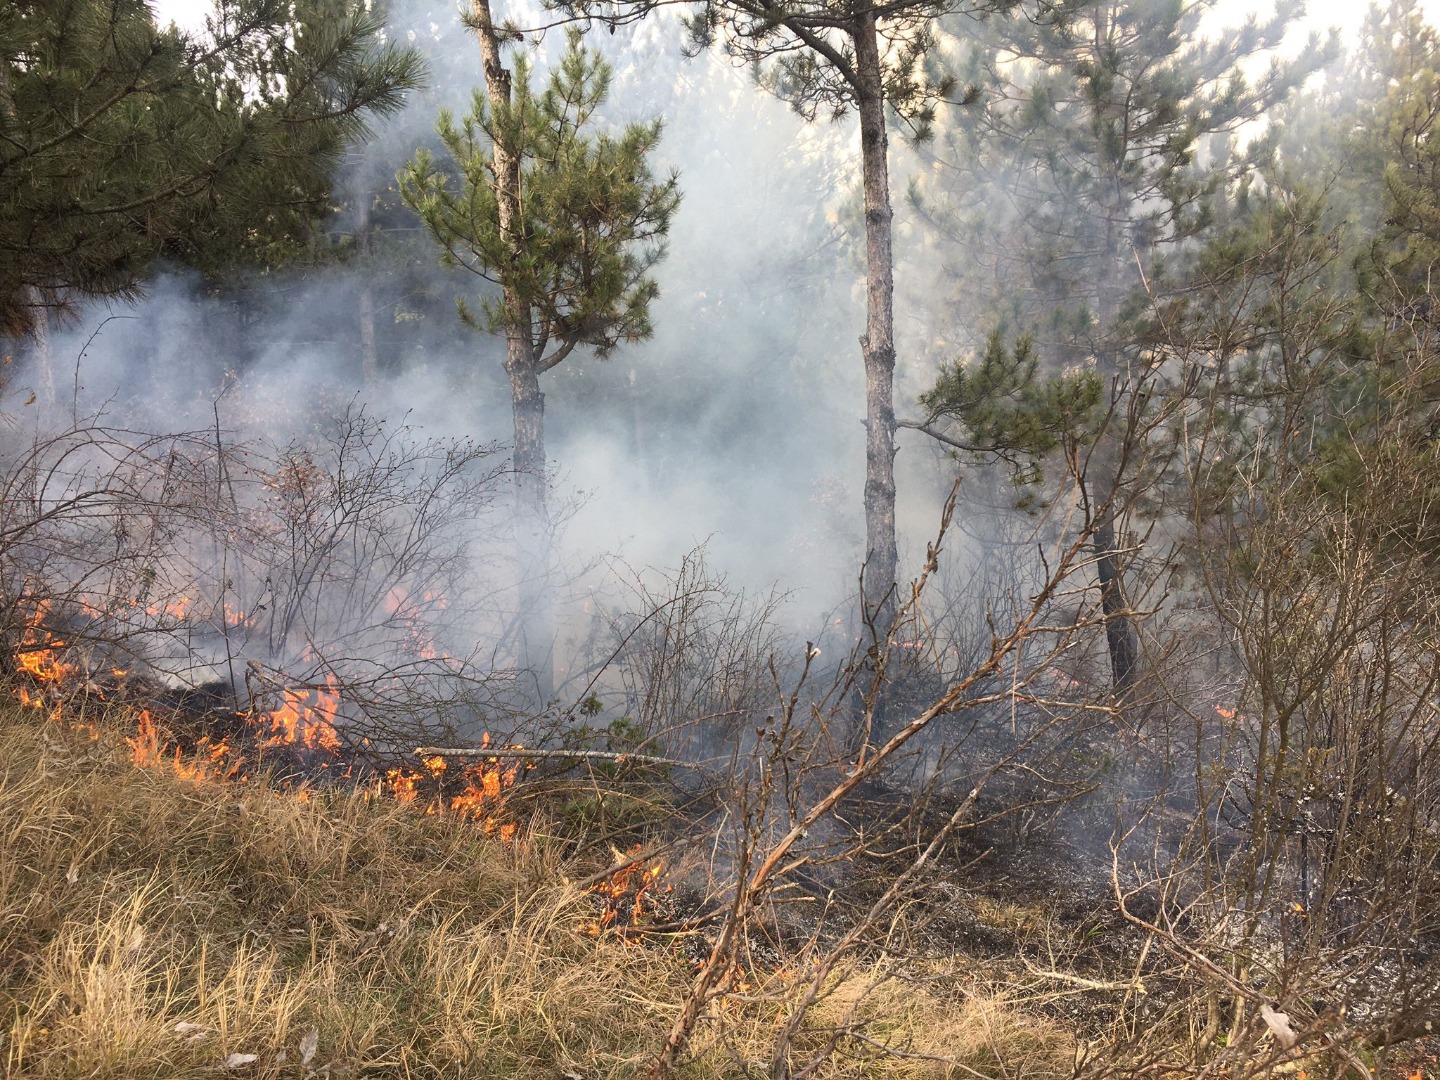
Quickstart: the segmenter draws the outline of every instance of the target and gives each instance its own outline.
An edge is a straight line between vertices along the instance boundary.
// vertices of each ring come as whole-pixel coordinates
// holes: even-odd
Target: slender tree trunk
[[[854,32],[866,232],[867,295],[865,336],[861,339],[866,385],[866,473],[864,496],[866,527],[866,562],[863,579],[863,602],[880,635],[888,635],[895,615],[895,590],[898,560],[895,515],[895,421],[893,395],[895,360],[893,298],[892,208],[889,187],[883,81],[875,14],[860,15]]]
[[[361,193],[357,209],[356,246],[361,262],[361,269],[364,279],[359,298],[359,325],[361,352],[360,361],[363,383],[366,390],[373,390],[379,383],[378,353],[376,345],[374,295],[369,257],[371,252],[370,201],[368,193]]]
[[[548,579],[551,545],[551,525],[548,514],[546,457],[544,447],[544,398],[533,359],[527,359],[528,350],[517,350],[513,338],[506,366],[511,386],[514,440],[513,461],[517,499],[516,555],[519,574],[520,652],[524,666],[534,679],[537,699],[542,706],[553,697],[553,631],[548,599]]]
[[[27,299],[33,304],[33,318],[30,360],[31,375],[34,381],[32,389],[44,407],[49,408],[57,404],[57,391],[55,371],[54,346],[51,331],[52,322],[50,309],[45,303],[38,289],[26,287]]]
[[[536,695],[542,706],[553,696],[552,640],[546,588],[550,558],[550,523],[548,513],[546,461],[543,436],[544,396],[539,387],[538,357],[532,339],[532,313],[517,290],[508,286],[504,291],[507,350],[505,369],[510,383],[514,429],[513,467],[516,496],[516,562],[518,570],[520,661],[536,680]],[[500,139],[491,145],[499,231],[513,258],[521,258],[521,160],[518,151]],[[497,114],[510,106],[511,75],[501,62],[498,37],[487,0],[471,0],[472,22],[481,51],[487,92],[492,110]]]
[[[1117,490],[1120,479],[1122,430],[1117,437],[1113,424],[1125,422],[1126,375],[1119,368],[1112,340],[1119,309],[1118,283],[1123,280],[1113,222],[1120,219],[1116,212],[1107,233],[1104,267],[1097,295],[1099,346],[1096,351],[1099,373],[1113,394],[1119,394],[1108,425],[1090,458],[1086,482],[1094,513],[1092,542],[1112,676],[1112,696],[1119,701],[1130,691],[1139,673],[1139,642],[1124,585],[1124,577],[1116,531]]]
[[[22,330],[30,333],[30,365],[35,381],[32,390],[45,407],[54,406],[56,394],[50,310],[40,289],[32,283],[22,287],[20,301],[29,311],[14,314]],[[16,119],[16,112],[10,80],[8,62],[0,61],[0,115],[13,124]],[[4,297],[0,308],[8,307],[11,297]],[[0,332],[5,332],[4,319],[0,317]],[[7,314],[0,309],[0,316]]]
[[[1092,456],[1092,463],[1098,458],[1102,475],[1090,484],[1092,503],[1097,509],[1092,541],[1112,675],[1112,691],[1115,698],[1122,698],[1132,687],[1138,675],[1139,658],[1138,641],[1125,591],[1115,528],[1115,477],[1106,453]]]

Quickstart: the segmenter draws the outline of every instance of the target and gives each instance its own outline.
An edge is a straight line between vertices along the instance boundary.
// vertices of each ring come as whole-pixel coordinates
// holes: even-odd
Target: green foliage
[[[1316,41],[1300,61],[1274,64],[1255,81],[1241,73],[1245,63],[1277,45],[1298,7],[1284,2],[1264,24],[1252,17],[1223,35],[1200,34],[1200,24],[1215,5],[1211,0],[1077,0],[1045,7],[1040,18],[1018,14],[955,27],[955,64],[975,88],[971,103],[947,112],[937,155],[945,166],[912,183],[911,198],[936,231],[968,256],[955,264],[959,310],[984,325],[1006,317],[1033,328],[1050,353],[1077,348],[1094,355],[1146,335],[1136,295],[1162,288],[1160,259],[1165,250],[1201,234],[1212,224],[1216,201],[1246,162],[1230,154],[1223,138],[1275,105],[1331,54]]]
[[[762,86],[809,121],[822,114],[838,121],[856,104],[857,87],[855,47],[846,29],[856,12],[849,4],[820,1],[776,6],[763,0],[706,0],[696,13],[684,17],[693,55],[719,44],[729,56],[752,65]],[[926,63],[936,46],[933,21],[950,6],[943,0],[905,0],[875,14],[885,21],[889,48],[883,50],[882,89],[884,100],[920,142],[930,137],[938,103],[957,93],[957,82],[946,69]],[[990,6],[999,9],[1014,6],[1008,0],[999,0]]]
[[[1440,257],[1440,150],[1434,137],[1440,118],[1440,36],[1410,0],[1395,0],[1386,9],[1372,9],[1364,41],[1367,56],[1380,65],[1386,79],[1361,115],[1352,139],[1355,157],[1367,163],[1372,182],[1379,171],[1378,209],[1383,213],[1382,223],[1360,262],[1362,287],[1390,306],[1402,308],[1430,294],[1431,277]]]
[[[1099,424],[1102,383],[1092,367],[1042,377],[1037,373],[1038,361],[1031,339],[1023,336],[1008,350],[1001,331],[992,332],[984,350],[967,363],[946,364],[942,369],[933,388],[920,398],[928,428],[944,418],[964,432],[963,447],[960,439],[946,440],[957,449],[997,456],[1011,463],[1018,483],[1037,483],[1043,478],[1038,460],[1066,443],[1089,442]]]
[[[1190,296],[1183,271],[1201,242],[1245,214],[1251,159],[1234,153],[1227,139],[1239,126],[1264,115],[1330,55],[1318,42],[1296,63],[1275,63],[1255,80],[1244,74],[1248,63],[1278,44],[1297,11],[1285,3],[1264,23],[1252,17],[1222,37],[1199,32],[1213,0],[1078,0],[1046,7],[1040,17],[994,17],[977,27],[952,25],[954,63],[974,92],[970,103],[951,110],[938,140],[937,166],[912,181],[910,198],[949,254],[958,340],[949,355],[967,350],[977,327],[1015,326],[1035,343],[1004,362],[993,333],[980,361],[966,369],[943,365],[933,390],[922,399],[932,434],[958,426],[967,445],[1004,448],[1019,480],[1036,480],[1038,456],[1054,451],[1064,424],[1080,446],[1112,441],[1111,451],[1084,457],[1098,492],[1112,489],[1141,456],[1113,450],[1114,440],[1152,429],[1169,398],[1157,389],[1170,378],[1163,358]],[[1220,244],[1205,250],[1213,260],[1249,258],[1264,241],[1256,236],[1232,235],[1228,255]],[[1161,503],[1148,489],[1162,472],[1147,465],[1145,481],[1125,484],[1126,498],[1156,509]],[[993,412],[973,403],[982,392],[997,396]],[[1222,280],[1231,271],[1218,265],[1200,275]],[[1088,374],[1066,390],[1063,371]]]
[[[525,327],[542,370],[559,362],[576,345],[590,346],[603,358],[620,343],[642,340],[652,335],[649,307],[659,290],[649,271],[665,253],[664,239],[680,199],[676,175],[655,182],[647,160],[661,135],[661,121],[629,125],[617,134],[591,133],[597,111],[606,99],[612,71],[599,54],[581,46],[579,31],[571,30],[567,50],[541,93],[532,88],[530,66],[522,54],[516,57],[511,101],[497,110],[476,90],[470,111],[458,121],[443,111],[437,127],[450,159],[444,172],[424,150],[401,173],[402,194],[443,250],[445,264],[464,268],[517,294],[531,323]],[[522,160],[522,217],[514,243],[501,234],[491,147],[498,143]],[[468,322],[498,332],[510,329],[505,306],[498,298],[482,297],[480,319],[463,303],[460,314]]]
[[[158,29],[144,0],[18,0],[0,7],[0,329],[16,333],[30,328],[38,305],[59,306],[76,297],[135,294],[153,260],[161,254],[215,270],[243,258],[277,259],[302,242],[311,222],[327,208],[330,172],[347,143],[362,133],[365,116],[398,108],[401,92],[418,84],[421,70],[414,53],[379,41],[384,22],[380,9],[351,0],[219,0],[205,36]]]

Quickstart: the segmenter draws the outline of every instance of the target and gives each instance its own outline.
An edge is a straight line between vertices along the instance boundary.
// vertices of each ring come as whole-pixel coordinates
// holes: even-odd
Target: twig
[[[600,760],[622,763],[630,762],[683,768],[704,769],[703,763],[694,762],[643,754],[589,750],[547,750],[491,747],[487,748],[448,748],[426,746],[415,748],[414,755],[421,757],[441,756],[446,757],[487,757],[502,758]]]
[[[1035,977],[1071,985],[1085,990],[1104,991],[1121,991],[1145,993],[1143,982],[1138,979],[1122,981],[1095,980],[1072,974],[1055,970],[1042,970],[1027,961],[1026,968]]]

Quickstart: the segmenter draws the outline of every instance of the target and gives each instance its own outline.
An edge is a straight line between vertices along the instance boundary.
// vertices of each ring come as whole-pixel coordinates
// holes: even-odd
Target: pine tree
[[[548,478],[544,444],[544,399],[539,378],[583,346],[603,359],[622,343],[643,340],[652,334],[649,307],[659,290],[649,271],[664,254],[664,239],[679,201],[678,178],[654,179],[647,160],[661,135],[661,121],[629,125],[615,135],[591,132],[595,114],[606,98],[612,73],[599,54],[582,47],[579,31],[570,30],[567,49],[543,91],[535,92],[526,56],[516,55],[513,72],[503,67],[500,54],[503,32],[494,25],[487,0],[475,0],[470,20],[481,45],[487,93],[475,92],[471,110],[458,122],[446,111],[437,127],[456,174],[457,184],[423,151],[402,173],[402,192],[442,250],[445,264],[463,268],[499,287],[499,296],[483,295],[478,311],[462,302],[459,315],[468,325],[504,335],[514,426],[513,460],[517,498],[525,665],[537,676],[541,701],[550,696],[550,646],[542,595],[549,551]]]
[[[1353,66],[1358,71],[1373,71],[1364,97],[1357,100],[1354,120],[1346,139],[1347,165],[1368,182],[1369,212],[1363,220],[1372,225],[1374,231],[1360,266],[1363,286],[1380,305],[1394,313],[1424,302],[1426,318],[1433,323],[1435,315],[1428,311],[1435,270],[1440,264],[1440,149],[1434,136],[1440,124],[1440,32],[1427,23],[1414,0],[1393,0],[1388,6],[1371,8]]]
[[[701,0],[687,22],[691,46],[697,51],[719,45],[729,56],[754,65],[762,84],[810,120],[824,114],[837,120],[852,111],[858,113],[865,223],[866,325],[861,347],[866,386],[866,473],[864,489],[866,552],[863,580],[863,612],[880,642],[888,638],[895,613],[898,558],[895,515],[895,415],[893,395],[895,365],[893,219],[888,152],[887,108],[921,138],[928,130],[937,101],[952,91],[948,77],[929,78],[924,61],[934,45],[933,24],[938,15],[957,6],[950,0],[901,0],[881,5],[856,4],[848,0],[806,0],[778,5],[770,0]],[[632,20],[657,7],[657,0],[629,0],[624,4],[561,0],[561,6],[605,21]],[[1010,0],[997,0],[995,7],[1010,7]]]
[[[1083,478],[1115,692],[1123,696],[1138,675],[1138,643],[1125,586],[1119,519],[1132,488],[1124,426],[1132,391],[1151,371],[1149,313],[1164,287],[1165,255],[1205,231],[1219,199],[1244,162],[1229,159],[1218,141],[1283,99],[1327,54],[1317,45],[1297,64],[1275,64],[1254,83],[1241,74],[1245,61],[1276,46],[1300,8],[1284,3],[1266,24],[1253,18],[1219,37],[1199,32],[1214,0],[1078,0],[1049,7],[1039,17],[992,19],[967,63],[977,83],[972,104],[955,111],[944,135],[950,183],[916,188],[912,196],[938,230],[966,247],[961,292],[972,298],[967,313],[972,320],[1015,323],[1032,333],[1051,371],[1078,364],[1091,367],[1102,388],[1101,410],[1111,421],[1099,427],[1083,458]],[[965,427],[964,409],[945,409],[943,380],[927,401],[932,419],[947,415]]]
[[[0,330],[12,334],[32,331],[39,311],[60,308],[86,297],[135,295],[154,260],[161,255],[213,269],[252,257],[274,258],[292,246],[327,205],[331,169],[347,143],[363,132],[365,117],[397,108],[403,91],[418,84],[421,72],[413,52],[379,40],[384,23],[380,9],[351,0],[219,0],[206,35],[157,28],[145,0],[17,0],[0,7]]]

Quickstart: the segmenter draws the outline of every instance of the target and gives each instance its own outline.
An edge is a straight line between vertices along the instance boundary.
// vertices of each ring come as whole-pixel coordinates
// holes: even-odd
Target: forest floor
[[[261,770],[238,777],[205,754],[158,752],[155,737],[123,707],[0,707],[0,1059],[5,1075],[33,1077],[128,1076],[185,1077],[495,1076],[563,1080],[646,1075],[712,941],[717,889],[699,843],[618,872],[627,855],[574,819],[574,802],[536,803],[512,827],[387,793],[379,783],[296,784]],[[820,1061],[814,1077],[954,1077],[1036,1080],[1074,1076],[1087,1049],[1112,1039],[1118,1016],[1135,1017],[1137,997],[1167,998],[1165,985],[1141,983],[1145,939],[1118,913],[1100,858],[1058,838],[965,833],[881,933],[870,935],[830,972],[786,1061]],[[880,854],[799,884],[751,925],[729,993],[711,1002],[677,1075],[694,1078],[775,1075],[774,1049],[812,963],[885,889],[894,869]]]
[[[0,1062],[8,1076],[493,1076],[558,1079],[641,1075],[648,1069],[691,983],[699,934],[651,934],[604,929],[605,896],[593,886],[615,855],[563,838],[538,815],[503,839],[459,814],[431,814],[365,786],[295,789],[264,774],[229,780],[181,759],[156,754],[138,765],[135,727],[123,715],[48,715],[43,709],[0,706]],[[857,963],[837,971],[798,1050],[819,1046],[842,1019],[852,1031],[818,1076],[1068,1076],[1075,1054],[1069,1025],[1005,993],[989,964],[1004,949],[1001,936],[1031,918],[1019,904],[973,900],[952,909],[956,936],[976,941],[973,971],[937,954]],[[699,1030],[681,1077],[746,1076],[762,1068],[791,997],[783,955],[754,949],[733,992]]]

